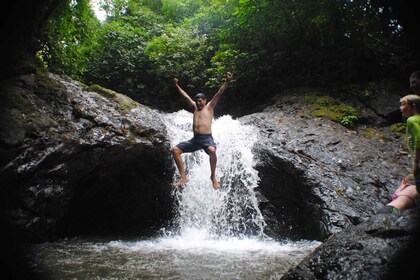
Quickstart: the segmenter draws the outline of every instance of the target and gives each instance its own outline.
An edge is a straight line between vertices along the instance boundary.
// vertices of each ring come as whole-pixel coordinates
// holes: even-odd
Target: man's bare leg
[[[219,189],[219,184],[216,178],[215,174],[217,161],[216,148],[212,147],[209,147],[208,149],[210,160],[211,174],[210,178],[212,182],[213,186],[214,189],[217,190]]]
[[[188,179],[186,176],[184,165],[181,154],[182,154],[182,150],[179,148],[178,147],[174,147],[171,151],[173,155],[174,159],[180,173],[180,179],[172,184],[174,186],[180,186],[184,184],[188,183]]]

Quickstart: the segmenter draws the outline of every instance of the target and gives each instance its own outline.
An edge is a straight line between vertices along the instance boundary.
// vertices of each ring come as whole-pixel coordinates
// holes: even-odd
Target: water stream
[[[213,135],[216,141],[218,158],[217,173],[221,187],[219,191],[213,190],[210,178],[210,167],[208,155],[201,151],[183,155],[189,182],[185,187],[172,189],[177,202],[177,214],[172,227],[162,229],[157,238],[145,240],[133,240],[97,241],[77,239],[41,244],[34,247],[32,261],[35,268],[49,274],[51,279],[280,279],[283,274],[319,245],[319,242],[303,240],[298,242],[272,240],[264,234],[265,221],[258,207],[254,189],[259,184],[258,172],[254,169],[255,159],[251,148],[258,140],[258,132],[254,127],[244,125],[228,116],[224,116],[213,122]],[[173,144],[192,138],[192,114],[184,110],[171,114],[163,115]]]

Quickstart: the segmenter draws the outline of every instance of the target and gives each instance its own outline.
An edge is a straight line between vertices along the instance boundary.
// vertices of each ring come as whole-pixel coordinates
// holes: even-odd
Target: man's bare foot
[[[219,184],[216,178],[214,177],[210,177],[210,180],[211,178],[213,184],[213,188],[216,190],[219,190]]]
[[[177,187],[185,184],[188,183],[189,180],[186,178],[180,178],[180,179],[172,184],[172,186]]]

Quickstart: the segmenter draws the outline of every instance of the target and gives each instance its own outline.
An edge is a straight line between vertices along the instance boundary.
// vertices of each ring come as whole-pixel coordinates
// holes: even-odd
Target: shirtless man
[[[178,181],[174,182],[172,186],[179,186],[187,183],[188,179],[186,175],[184,165],[181,154],[185,152],[188,153],[203,149],[209,156],[210,160],[211,174],[210,178],[215,190],[219,189],[219,185],[215,173],[217,160],[216,149],[216,145],[213,140],[211,127],[214,113],[214,109],[223,92],[229,87],[228,81],[232,79],[233,75],[229,72],[227,72],[225,81],[218,91],[208,103],[206,97],[203,93],[198,93],[193,100],[178,84],[178,80],[176,77],[174,80],[175,85],[180,94],[182,95],[190,107],[194,108],[193,123],[193,127],[194,137],[188,141],[182,142],[173,147],[171,150],[180,173],[180,177]]]

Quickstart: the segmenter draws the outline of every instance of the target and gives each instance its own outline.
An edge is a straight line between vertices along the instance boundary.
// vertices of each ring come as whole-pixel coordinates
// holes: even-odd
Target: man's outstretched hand
[[[179,79],[175,78],[173,80],[175,84],[178,84],[178,80]]]
[[[227,79],[230,80],[233,78],[233,74],[231,72],[227,72],[226,75]]]

